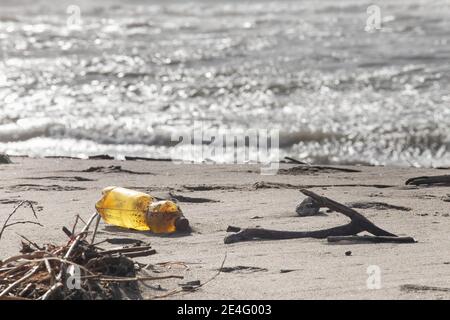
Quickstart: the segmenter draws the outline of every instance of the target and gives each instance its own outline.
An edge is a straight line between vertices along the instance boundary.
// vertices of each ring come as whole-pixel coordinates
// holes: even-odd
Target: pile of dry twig
[[[131,258],[146,256],[156,253],[147,243],[136,243],[130,246],[108,249],[100,248],[94,241],[99,221],[99,217],[95,212],[79,233],[75,233],[75,225],[71,232],[65,226],[63,230],[69,238],[66,244],[60,245],[48,244],[44,246],[40,246],[24,237],[20,254],[0,260],[0,300],[11,299],[37,299],[41,300],[56,299],[121,299],[126,298],[139,299],[140,295],[137,282],[181,277],[172,275],[159,277],[139,276],[140,270],[146,266],[136,262]],[[8,222],[19,207],[26,203],[20,203],[9,217],[1,229],[1,233],[9,226],[14,225]],[[96,220],[94,232],[89,232],[90,225]],[[32,205],[28,204],[33,210]]]

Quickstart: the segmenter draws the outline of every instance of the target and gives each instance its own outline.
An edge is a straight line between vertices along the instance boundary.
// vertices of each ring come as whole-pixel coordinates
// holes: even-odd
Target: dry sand
[[[62,226],[71,227],[76,213],[88,220],[104,187],[114,185],[136,189],[158,196],[163,196],[169,191],[186,197],[201,198],[199,203],[179,202],[194,229],[190,236],[158,236],[150,233],[129,231],[108,226],[102,222],[99,228],[98,240],[117,237],[127,237],[150,242],[157,251],[156,255],[140,259],[146,263],[155,263],[181,261],[187,263],[188,269],[175,265],[163,271],[185,275],[185,281],[196,280],[206,281],[216,273],[227,252],[225,267],[249,267],[222,274],[196,292],[170,296],[174,299],[381,299],[450,298],[450,292],[423,290],[402,291],[401,285],[411,284],[450,288],[450,202],[444,201],[450,197],[450,187],[407,187],[403,184],[408,177],[445,174],[449,170],[405,168],[359,167],[360,173],[328,172],[299,172],[289,175],[262,176],[257,165],[178,165],[163,161],[130,161],[51,159],[34,159],[23,157],[12,157],[14,164],[0,165],[0,222],[12,210],[16,201],[25,200],[35,201],[43,228],[30,225],[19,225],[13,229],[8,229],[0,241],[0,258],[17,253],[20,242],[19,233],[38,243],[64,243],[68,239],[61,230]],[[343,203],[362,201],[381,202],[407,208],[382,210],[376,208],[356,209],[381,227],[399,235],[415,237],[417,244],[328,244],[326,240],[306,239],[248,242],[225,245],[223,241],[228,225],[243,227],[260,227],[283,230],[309,230],[340,225],[346,222],[346,218],[336,213],[312,217],[297,217],[294,207],[305,197],[297,190],[302,186]],[[165,293],[177,287],[179,280],[142,285],[144,299]],[[371,265],[379,266],[381,273],[381,289],[367,289],[367,268]],[[128,172],[84,172],[90,167],[106,167],[116,165],[139,174]],[[23,208],[17,218],[31,218],[27,208]],[[256,187],[258,182],[271,182],[265,187]],[[281,168],[289,168],[295,165],[281,164]],[[352,251],[351,256],[346,256],[345,251]],[[159,284],[163,290],[156,290]]]

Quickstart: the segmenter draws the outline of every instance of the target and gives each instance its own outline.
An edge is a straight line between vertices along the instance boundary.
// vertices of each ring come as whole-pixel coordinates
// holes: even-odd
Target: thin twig
[[[20,234],[16,233],[17,235],[26,241],[31,245],[35,247],[38,250],[44,250],[44,249],[40,247],[34,242],[33,242],[24,236]]]
[[[75,238],[75,239],[72,244],[69,248],[64,257],[64,259],[65,259],[69,258],[71,254],[74,249],[78,244],[81,239],[82,234],[86,232],[89,229],[90,225],[94,219],[98,214],[96,211],[90,218],[88,222],[84,227],[80,233]]]
[[[75,218],[74,224],[73,224],[71,233],[74,234],[76,229],[77,223],[78,225],[78,221],[80,218],[81,217],[77,214]]]
[[[174,278],[177,279],[181,279],[185,278],[182,276],[178,276],[174,275],[166,276],[155,277],[151,276],[145,277],[115,277],[96,275],[94,276],[84,276],[80,278],[84,279],[95,280],[109,282],[125,282],[144,281],[157,280],[170,279]]]
[[[148,250],[153,248],[150,246],[137,246],[135,247],[123,247],[110,249],[103,251],[102,250],[102,254],[107,254],[122,253],[126,253],[142,251]]]
[[[44,251],[35,251],[35,252],[28,254],[23,254],[11,257],[8,258],[2,261],[0,261],[0,266],[5,265],[12,262],[22,259],[29,259],[40,258],[44,256],[46,254],[48,254],[48,252]],[[28,261],[33,261],[31,260],[30,260]]]
[[[41,223],[32,221],[24,220],[26,221],[19,221],[15,222],[5,225],[5,229],[12,226],[20,224],[33,224],[43,227],[43,225]]]
[[[94,230],[91,241],[91,244],[93,244],[97,233],[97,231],[101,217],[98,213],[97,215],[97,218]]]
[[[0,293],[0,297],[4,296],[21,283],[32,277],[40,267],[40,264],[31,269],[27,274],[18,280],[14,282],[4,290]]]
[[[224,265],[227,258],[227,253],[225,253],[224,258],[219,269],[218,268],[218,272],[205,282],[197,286],[190,292],[195,291],[204,286],[219,276],[222,271]],[[174,295],[178,293],[185,292],[187,291],[183,289],[176,289],[164,295],[156,296],[153,298],[158,299],[159,299]]]
[[[12,218],[19,208],[26,204],[28,204],[32,211],[33,215],[37,221],[38,218],[36,212],[31,201],[27,200],[24,200],[19,203],[8,216],[0,230],[0,239],[1,239],[4,232],[7,228],[20,223],[29,223],[36,224],[42,226],[41,224],[37,222],[25,221],[8,224],[11,218]]]
[[[35,284],[34,283],[31,283],[27,284],[23,290],[19,292],[18,296],[22,296],[27,293],[30,289],[31,288],[35,286]]]
[[[91,275],[95,275],[94,273],[85,267],[81,265],[76,263],[62,258],[56,257],[47,257],[43,259],[41,259],[27,260],[30,262],[42,262],[46,260],[54,260],[59,261],[63,263],[79,267],[81,269],[87,273]],[[57,277],[58,279],[60,278],[58,277]]]
[[[59,283],[54,284],[44,295],[39,298],[39,300],[48,300],[55,291],[64,286],[63,285],[61,282],[57,282]]]
[[[227,258],[227,253],[225,253],[224,258],[220,267],[217,273],[211,278],[202,284],[197,287],[198,288],[199,288],[205,285],[213,280],[217,277],[219,276],[222,271],[224,265]]]
[[[48,259],[44,259],[44,262],[47,270],[51,278],[51,282],[52,286],[54,284],[56,280],[55,275],[53,271],[49,261]]]

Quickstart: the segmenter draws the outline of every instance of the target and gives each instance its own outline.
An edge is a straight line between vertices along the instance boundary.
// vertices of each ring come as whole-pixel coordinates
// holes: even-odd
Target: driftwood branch
[[[259,240],[263,239],[274,240],[304,238],[310,238],[323,239],[331,237],[337,237],[354,236],[361,232],[365,231],[375,235],[368,241],[375,242],[395,242],[400,243],[405,240],[399,240],[398,236],[383,229],[377,226],[358,212],[346,206],[328,198],[316,194],[310,190],[301,189],[300,191],[305,195],[311,197],[321,207],[326,207],[332,210],[340,213],[350,218],[351,222],[345,225],[332,228],[312,231],[284,231],[256,228],[242,229],[238,227],[229,227],[227,232],[236,232],[225,237],[224,243],[229,244],[244,241]],[[414,242],[414,239],[408,238],[408,242]]]
[[[331,243],[339,242],[344,241],[362,243],[416,243],[415,239],[411,237],[397,237],[375,236],[370,236],[367,235],[363,236],[331,236],[327,237],[327,241]]]
[[[407,185],[417,185],[415,186],[422,185],[450,185],[450,175],[441,175],[439,176],[428,176],[416,177],[408,179],[405,183]]]
[[[299,190],[305,195],[310,197],[316,201],[321,207],[326,207],[334,211],[341,213],[351,219],[350,226],[352,223],[355,229],[356,233],[346,234],[351,235],[356,234],[362,231],[366,231],[374,235],[379,236],[387,236],[396,237],[396,235],[382,229],[377,226],[370,221],[361,214],[354,210],[346,206],[328,198],[318,195],[311,191],[304,189]]]

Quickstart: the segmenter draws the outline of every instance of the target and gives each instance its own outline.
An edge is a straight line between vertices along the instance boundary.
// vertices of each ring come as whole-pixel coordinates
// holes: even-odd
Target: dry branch
[[[86,240],[90,228],[98,215],[94,213],[79,233],[72,232],[64,226],[64,231],[69,237],[69,242],[61,246],[51,244],[40,246],[23,236],[22,249],[23,254],[10,257],[0,261],[0,300],[8,299],[37,299],[41,300],[58,299],[120,299],[130,294],[136,299],[140,298],[137,282],[142,281],[150,281],[175,278],[180,280],[184,277],[175,275],[141,276],[138,273],[141,268],[140,264],[130,258],[146,256],[157,253],[150,245],[143,243],[135,243],[130,247],[123,247],[106,250],[91,243],[95,236],[95,230],[92,239]],[[17,211],[17,206],[13,213]],[[82,218],[78,218],[76,223]]]
[[[428,176],[416,177],[408,179],[405,183],[407,185],[417,185],[415,186],[422,185],[450,185],[450,175],[441,175],[439,176]]]
[[[294,239],[301,238],[313,238],[322,239],[330,237],[349,236],[354,236],[361,232],[365,231],[370,233],[377,237],[379,242],[403,242],[397,239],[398,236],[378,227],[358,212],[346,206],[328,198],[318,195],[311,191],[301,188],[300,192],[316,201],[320,207],[326,207],[332,210],[340,213],[346,216],[352,220],[348,224],[332,228],[312,231],[284,231],[256,228],[242,229],[238,227],[229,227],[227,231],[236,233],[225,236],[224,243],[228,244],[245,241],[260,240],[264,239],[269,240]]]
[[[389,236],[391,237],[381,236],[370,236],[366,235],[364,236],[331,236],[327,237],[327,241],[331,243],[339,242],[344,241],[359,243],[365,243],[363,242],[372,243],[416,243],[415,239],[411,237],[395,237]]]

